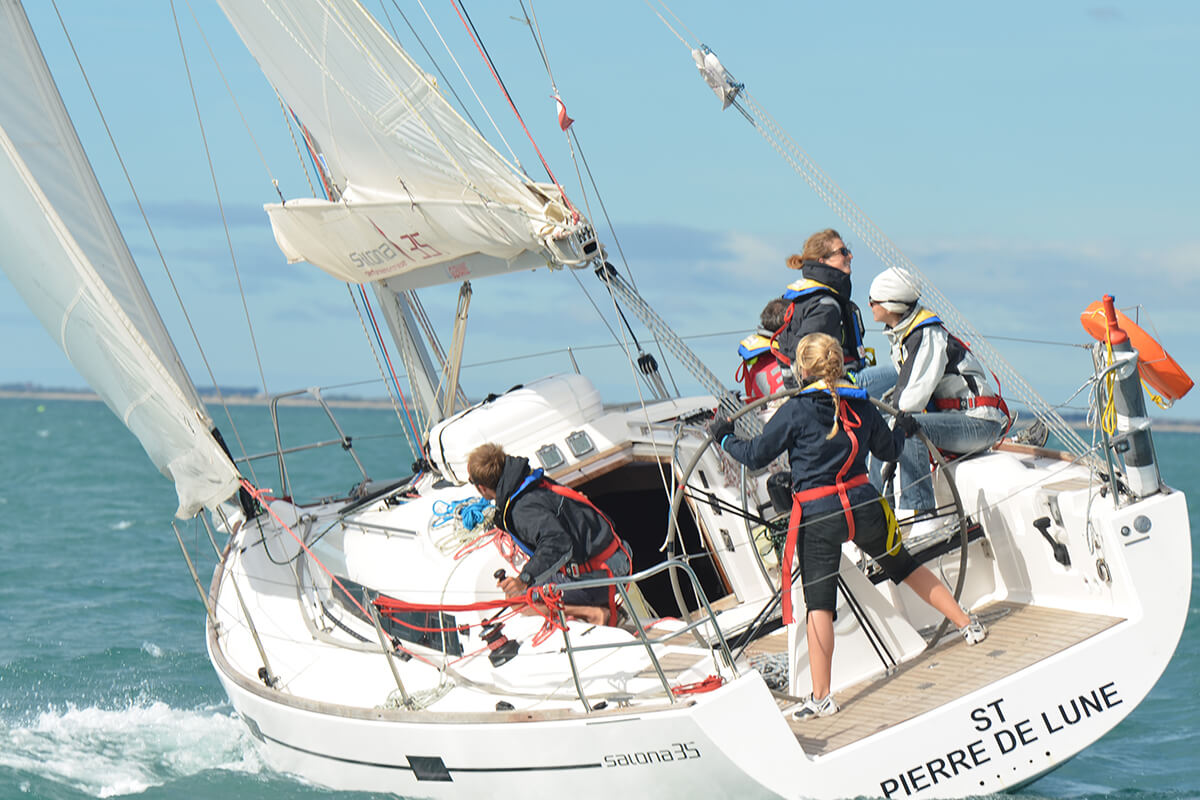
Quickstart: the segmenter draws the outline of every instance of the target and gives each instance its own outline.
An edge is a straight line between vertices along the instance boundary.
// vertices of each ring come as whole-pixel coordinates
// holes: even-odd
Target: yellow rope
[[[1108,371],[1105,380],[1106,397],[1105,404],[1101,417],[1101,423],[1105,432],[1111,436],[1116,433],[1116,413],[1114,395],[1115,381],[1115,371]],[[1111,367],[1115,362],[1112,346],[1111,338],[1106,329],[1106,354],[1108,359],[1107,363]]]

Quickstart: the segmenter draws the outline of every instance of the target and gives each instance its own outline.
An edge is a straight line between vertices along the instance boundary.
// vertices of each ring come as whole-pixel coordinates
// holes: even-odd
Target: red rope
[[[270,507],[268,501],[273,498],[264,490],[259,490],[243,478],[240,482],[243,488],[253,496],[259,503],[274,519],[279,526],[286,530],[310,558],[328,575],[331,580],[345,595],[364,616],[370,619],[370,614],[311,550],[301,539]],[[433,667],[437,665],[415,653],[397,645],[401,650]]]
[[[723,677],[715,675],[710,675],[701,681],[693,683],[680,685],[672,688],[672,694],[678,696],[692,694],[709,692],[721,687],[725,681]]]
[[[534,646],[541,644],[556,630],[565,630],[559,619],[559,612],[563,609],[562,592],[552,585],[529,587],[524,594],[502,599],[485,600],[462,604],[430,603],[418,603],[385,596],[374,599],[375,606],[392,621],[409,629],[429,633],[460,632],[471,627],[480,627],[506,621],[519,614],[523,608],[531,609],[544,619],[543,627],[532,639]],[[508,611],[477,623],[448,627],[424,627],[398,619],[394,614],[400,612],[426,613],[488,611],[492,610]]]

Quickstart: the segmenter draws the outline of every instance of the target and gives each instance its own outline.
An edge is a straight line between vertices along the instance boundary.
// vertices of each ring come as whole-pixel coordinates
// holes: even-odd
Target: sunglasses
[[[845,257],[851,257],[851,251],[847,246],[843,246],[839,248],[832,251],[827,257],[832,257],[839,254]]]

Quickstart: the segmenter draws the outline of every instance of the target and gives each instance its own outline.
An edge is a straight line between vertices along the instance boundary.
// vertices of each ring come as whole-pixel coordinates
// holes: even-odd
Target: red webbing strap
[[[837,493],[847,520],[848,540],[853,540],[855,532],[854,519],[846,490],[866,483],[869,479],[868,473],[863,473],[848,480],[843,479],[850,468],[858,451],[858,441],[852,430],[861,426],[861,418],[843,402],[838,402],[839,417],[851,443],[849,456],[838,471],[835,485],[816,487],[794,494],[784,552],[782,596],[784,624],[791,624],[794,620],[791,598],[792,568],[800,522],[802,517],[802,503]],[[849,414],[855,415],[852,425]]]
[[[784,324],[777,330],[773,334],[770,340],[770,345],[772,352],[774,352],[777,360],[781,362],[785,367],[790,367],[792,363],[791,355],[783,353],[781,349],[776,347],[776,339],[788,326],[793,317],[795,307],[794,303],[789,303],[784,318]]]
[[[792,563],[794,559],[797,539],[802,513],[802,503],[835,494],[844,495],[844,490],[864,484],[869,480],[869,476],[865,472],[842,484],[843,490],[839,492],[839,485],[831,486],[817,487],[793,494],[793,502],[784,552],[783,575],[783,620],[786,625],[793,621],[791,598],[792,574]]]
[[[540,485],[559,495],[582,503],[594,510],[608,525],[612,538],[609,544],[599,553],[578,566],[575,571],[575,576],[594,571],[604,571],[611,580],[614,576],[606,561],[620,549],[625,552],[632,568],[632,556],[616,533],[614,523],[585,495],[572,488],[542,479]],[[615,585],[609,585],[608,592],[609,625],[615,623],[617,616]]]

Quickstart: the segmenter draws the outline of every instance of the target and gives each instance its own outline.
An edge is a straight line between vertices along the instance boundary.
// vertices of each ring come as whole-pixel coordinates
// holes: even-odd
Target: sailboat
[[[959,603],[987,622],[988,640],[971,649],[910,592],[884,582],[872,564],[848,551],[840,564],[834,686],[843,710],[830,717],[799,721],[791,714],[810,680],[804,628],[780,619],[779,513],[773,512],[765,472],[747,473],[715,447],[703,424],[721,409],[752,433],[759,417],[715,377],[612,264],[592,224],[555,182],[534,182],[507,162],[448,102],[436,83],[357,2],[224,1],[222,8],[292,115],[323,184],[323,197],[286,199],[265,206],[281,252],[369,291],[411,388],[401,408],[420,458],[409,475],[363,480],[343,494],[312,500],[296,496],[288,466],[295,453],[276,436],[274,489],[250,481],[205,407],[128,252],[18,2],[0,2],[0,57],[7,83],[0,111],[0,222],[3,270],[92,387],[128,427],[178,493],[178,517],[208,530],[221,559],[209,580],[195,576],[205,610],[207,652],[233,707],[273,767],[330,788],[448,799],[564,788],[581,797],[959,797],[989,794],[1031,782],[1098,740],[1143,701],[1172,657],[1188,608],[1192,565],[1186,498],[1160,479],[1138,380],[1136,352],[1113,331],[1097,351],[1096,396],[1113,420],[1090,445],[1031,392],[1021,399],[1059,447],[1005,442],[982,454],[938,464],[935,492],[952,517],[951,534],[912,548],[946,577]],[[573,372],[536,377],[476,403],[468,401],[457,377],[471,282],[546,267],[596,272],[610,293],[710,393],[686,398],[670,394],[646,353],[633,353],[647,393],[636,405],[607,403],[589,377]],[[518,569],[522,558],[467,478],[466,456],[485,441],[498,443],[588,496],[610,516],[636,555],[630,576],[593,579],[621,597],[622,623],[600,626],[556,612],[525,614],[497,589],[497,572]],[[463,286],[449,350],[432,347],[417,290],[444,284]],[[724,105],[754,116],[752,101],[711,52],[696,48],[695,62]],[[903,257],[855,218],[855,230],[893,262]],[[339,452],[355,447],[326,403]],[[948,319],[953,309],[930,287],[922,288]]]

